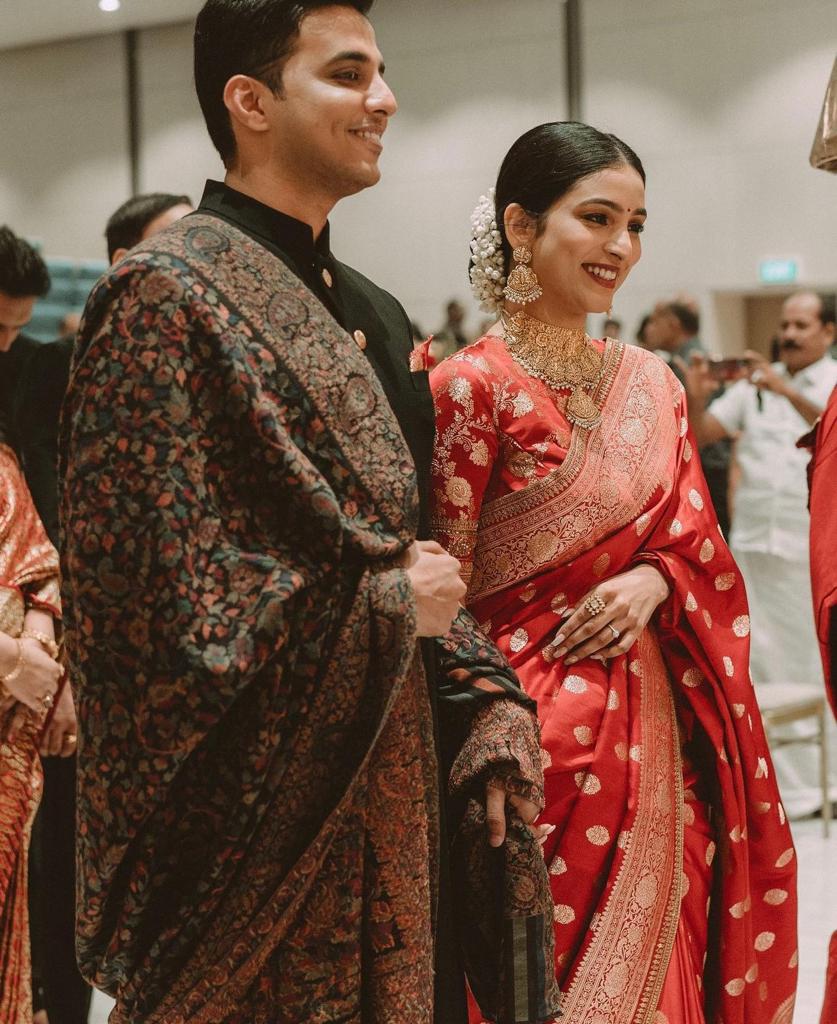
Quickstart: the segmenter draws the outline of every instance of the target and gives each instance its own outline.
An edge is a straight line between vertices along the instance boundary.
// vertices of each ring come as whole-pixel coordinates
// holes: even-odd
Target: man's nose
[[[380,74],[377,75],[369,94],[367,105],[369,109],[377,113],[382,113],[389,117],[394,115],[397,111],[398,105],[393,92]]]

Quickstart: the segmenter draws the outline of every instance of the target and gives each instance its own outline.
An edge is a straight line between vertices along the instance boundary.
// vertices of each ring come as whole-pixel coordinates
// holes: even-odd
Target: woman
[[[54,619],[59,616],[58,559],[36,514],[13,452],[5,443],[0,424],[0,1021],[27,1024],[32,1020],[32,1002],[27,903],[27,854],[31,827],[40,796],[41,770],[38,752],[39,742],[52,743],[42,735],[45,719],[54,702],[61,675],[54,635]]]
[[[748,675],[748,616],[743,584],[718,528],[687,424],[682,389],[663,362],[643,349],[585,336],[586,315],[605,312],[640,255],[640,236],[646,216],[643,165],[627,145],[584,124],[552,123],[535,128],[517,140],[502,164],[493,200],[484,198],[474,215],[472,281],[480,298],[495,303],[502,317],[490,333],[435,369],[431,379],[438,413],[434,477],[436,538],[464,563],[469,605],[539,703],[547,801],[539,822],[553,828],[543,845],[553,888],[556,973],[564,993],[562,1022],[771,1024],[791,1020],[796,978],[794,853]]]

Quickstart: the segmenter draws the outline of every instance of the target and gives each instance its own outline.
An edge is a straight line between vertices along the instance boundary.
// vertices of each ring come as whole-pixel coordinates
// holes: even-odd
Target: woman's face
[[[639,173],[627,164],[605,169],[582,179],[568,192],[553,204],[547,213],[540,234],[530,233],[528,241],[514,241],[507,221],[507,233],[512,244],[528,244],[532,251],[532,267],[537,275],[544,293],[540,299],[525,308],[532,316],[557,323],[582,322],[588,313],[605,312],[610,309],[615,293],[641,256],[640,234],[646,217],[644,187]]]

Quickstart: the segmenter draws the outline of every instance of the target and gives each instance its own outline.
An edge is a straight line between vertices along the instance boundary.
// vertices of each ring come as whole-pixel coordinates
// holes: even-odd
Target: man
[[[437,363],[467,345],[468,341],[463,329],[465,317],[465,311],[461,303],[457,299],[452,299],[445,305],[445,322],[434,334],[430,349],[432,355]]]
[[[828,354],[835,335],[834,299],[809,292],[799,292],[784,301],[780,329],[780,363],[770,364],[756,352],[747,352],[751,364],[746,378],[736,382],[706,408],[707,396],[716,385],[710,378],[706,362],[698,358],[687,376],[690,416],[700,445],[736,435],[740,481],[737,486],[730,544],[745,581],[751,610],[751,669],[756,685],[772,681],[817,683],[822,677],[811,609],[806,467],[808,456],[796,448],[797,438],[808,430],[822,412],[837,381],[837,365]],[[806,759],[807,749],[778,750],[774,759],[788,813],[798,817],[818,810],[821,800],[814,758]]]
[[[658,303],[655,307],[647,330],[651,339],[651,347],[662,352],[669,361],[672,370],[681,382],[685,384],[685,376],[692,353],[702,354],[704,350],[699,337],[700,319],[697,305],[684,297],[678,300]],[[715,443],[702,446],[700,452],[701,463],[718,520],[725,537],[730,535],[729,494],[729,477],[731,446],[729,439],[723,439]]]
[[[15,425],[20,406],[19,384],[22,376],[39,343],[21,333],[32,317],[35,302],[49,292],[50,280],[45,263],[33,247],[17,236],[6,226],[0,226],[0,414],[5,419],[8,438],[20,455],[19,438]]]
[[[438,784],[430,701],[415,638],[437,637],[427,659],[440,661],[439,690],[486,735],[487,805],[495,845],[503,840],[505,785],[525,821],[536,812],[539,754],[528,705],[503,662],[457,605],[463,594],[457,563],[437,545],[414,539],[425,517],[416,490],[427,488],[434,416],[425,373],[409,373],[409,321],[396,301],[330,253],[327,218],[335,202],[377,182],[382,134],[396,108],[363,3],[209,0],[197,18],[194,79],[209,132],[226,166],[225,184],[209,182],[199,209],[123,261],[98,287],[87,307],[64,418],[62,515],[68,647],[81,690],[79,954],[87,975],[117,998],[117,1021],[425,1023],[433,1013],[431,906],[435,900]],[[464,1010],[460,990],[440,994],[439,1021],[456,1021]],[[456,964],[449,934],[437,929],[439,968]]]
[[[78,732],[71,706],[63,706],[63,715],[43,746],[44,790],[33,832],[31,885],[33,962],[49,1024],[86,1024],[92,992],[78,971],[75,953],[75,793],[76,777],[73,736]],[[78,322],[63,324],[59,341],[36,345],[19,382],[16,423],[27,483],[51,541],[58,546],[58,506],[57,449],[59,414],[67,387]],[[106,235],[108,258],[112,265],[136,245],[194,209],[188,196],[157,193],[134,196],[116,210],[107,222]],[[69,705],[69,689],[62,698]],[[78,315],[68,314],[66,322]]]
[[[62,333],[58,341],[38,346],[23,378],[18,422],[21,427],[27,481],[39,514],[53,543],[58,544],[58,529],[57,440],[59,415],[69,379],[70,365],[75,344],[75,330]],[[131,249],[193,211],[194,206],[189,196],[163,193],[149,193],[135,196],[123,203],[108,219],[105,234],[109,262],[113,266]]]
[[[109,261],[111,265],[117,262],[131,249],[140,242],[153,236],[192,211],[194,206],[189,196],[163,193],[148,193],[131,197],[117,209],[108,220],[105,232]]]

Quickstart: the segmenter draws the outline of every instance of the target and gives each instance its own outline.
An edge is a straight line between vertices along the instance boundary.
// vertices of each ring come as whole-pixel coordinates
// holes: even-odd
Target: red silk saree
[[[27,898],[27,861],[30,832],[41,794],[42,775],[37,746],[41,724],[32,713],[11,743],[5,733],[14,706],[5,701],[0,704],[0,1021],[27,1024],[32,1018],[31,974]],[[39,606],[58,616],[58,558],[39,521],[13,451],[0,441],[0,631],[16,637],[22,630],[26,606]]]
[[[602,410],[602,423],[591,431],[571,427],[564,414],[566,397],[524,372],[498,337],[487,336],[438,367],[431,376],[437,411],[437,445],[434,463],[434,534],[462,561],[469,583],[468,606],[516,670],[527,692],[538,700],[546,781],[546,808],[539,820],[556,826],[545,845],[554,902],[556,969],[564,996],[562,1024],[647,1022],[773,1024],[791,1021],[796,981],[795,858],[748,673],[749,623],[744,586],[718,527],[687,424],[682,388],[662,362],[640,349],[600,341],[605,367],[593,397]],[[590,658],[569,667],[543,654],[565,616],[595,584],[641,563],[652,563],[670,584],[670,594],[629,654],[606,662]]]

